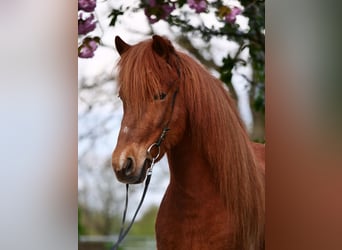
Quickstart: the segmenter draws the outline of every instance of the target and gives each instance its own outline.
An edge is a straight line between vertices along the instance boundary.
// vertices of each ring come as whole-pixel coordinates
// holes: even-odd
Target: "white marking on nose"
[[[126,125],[123,129],[123,133],[127,134],[129,130],[129,129]]]
[[[126,158],[126,151],[128,150],[124,150],[120,155],[119,159],[119,163],[117,171],[120,171],[123,167],[124,163],[125,164],[127,156]]]

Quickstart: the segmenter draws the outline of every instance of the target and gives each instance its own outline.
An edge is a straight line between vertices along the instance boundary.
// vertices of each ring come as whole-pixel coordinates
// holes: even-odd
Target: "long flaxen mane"
[[[200,144],[199,149],[206,157],[213,171],[219,191],[231,216],[235,233],[234,238],[234,249],[248,250],[253,249],[262,249],[264,242],[264,222],[265,218],[264,193],[264,174],[259,170],[253,153],[248,135],[238,114],[233,100],[223,87],[221,82],[215,78],[192,58],[181,52],[176,52],[170,44],[171,52],[167,63],[180,72],[179,87],[179,96],[183,98],[189,119],[189,128],[196,146]],[[158,55],[152,50],[152,39],[132,47],[129,51],[122,56],[119,62],[119,79],[121,91],[131,99],[138,113],[142,102],[150,100],[152,95],[160,90],[161,74],[170,74],[170,70]]]

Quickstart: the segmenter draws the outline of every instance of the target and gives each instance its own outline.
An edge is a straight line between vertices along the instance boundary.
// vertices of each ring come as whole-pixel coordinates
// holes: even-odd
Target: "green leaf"
[[[123,15],[124,13],[121,9],[121,7],[118,11],[118,9],[113,9],[111,13],[110,13],[108,17],[112,17],[111,22],[110,20],[109,26],[115,26],[115,24],[117,20],[118,16]]]
[[[258,95],[254,100],[253,104],[254,110],[258,112],[261,111],[263,113],[265,113],[265,103],[264,96]]]
[[[188,1],[184,0],[179,0],[178,2],[177,0],[179,7],[180,8]]]

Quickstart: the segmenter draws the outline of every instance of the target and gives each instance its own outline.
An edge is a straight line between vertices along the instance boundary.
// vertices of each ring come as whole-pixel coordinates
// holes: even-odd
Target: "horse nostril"
[[[132,158],[128,157],[124,166],[125,175],[127,176],[131,174],[133,171],[133,162]]]

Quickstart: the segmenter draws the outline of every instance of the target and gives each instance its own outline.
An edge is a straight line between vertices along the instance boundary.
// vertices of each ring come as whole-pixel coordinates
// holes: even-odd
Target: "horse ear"
[[[118,36],[116,36],[115,39],[115,45],[117,50],[120,55],[121,55],[129,49],[132,46],[126,43]]]
[[[175,52],[174,48],[169,40],[157,35],[155,35],[151,38],[153,39],[152,47],[155,52],[160,56],[168,60],[169,54]]]

